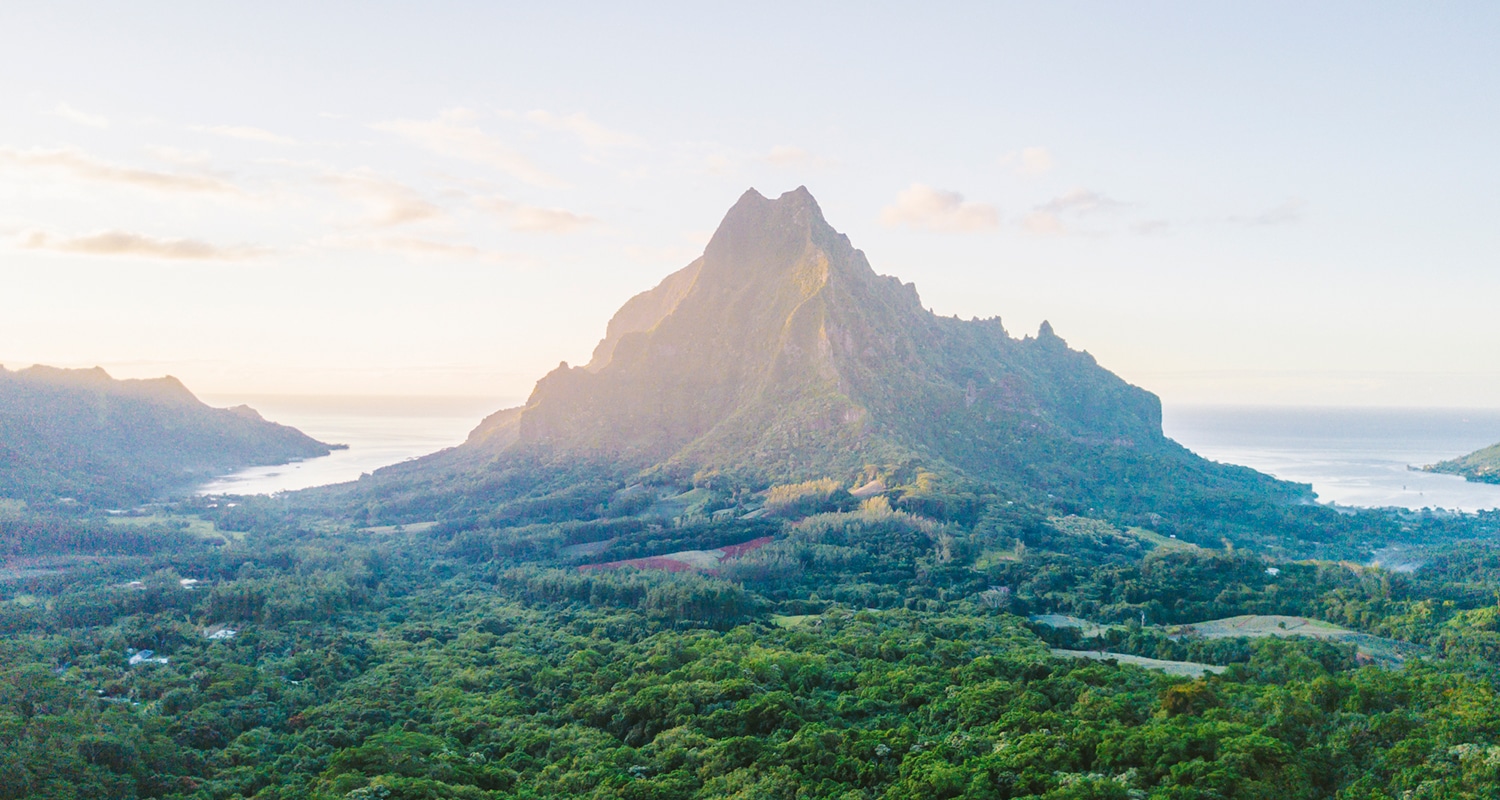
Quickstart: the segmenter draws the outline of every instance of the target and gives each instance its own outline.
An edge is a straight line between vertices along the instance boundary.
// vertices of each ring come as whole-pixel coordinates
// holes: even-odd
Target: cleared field
[[[243,533],[223,531],[219,531],[212,522],[196,516],[172,514],[156,514],[148,516],[117,516],[108,518],[111,524],[123,527],[143,527],[155,525],[171,528],[179,528],[185,532],[202,539],[211,540],[238,541],[243,538]]]
[[[661,570],[671,572],[694,570],[714,574],[721,562],[737,558],[772,542],[772,537],[762,537],[741,543],[711,550],[694,550],[682,551],[656,556],[603,563],[582,565],[577,568],[581,571],[606,570],[627,568]]]
[[[776,626],[788,629],[807,626],[810,620],[820,619],[819,615],[808,614],[800,615],[778,615],[772,615],[772,621]]]
[[[1334,642],[1355,645],[1357,655],[1378,663],[1399,664],[1410,658],[1419,656],[1427,651],[1423,646],[1354,631],[1328,622],[1304,617],[1277,615],[1242,615],[1186,625],[1169,626],[1164,629],[1171,636],[1214,638],[1246,637],[1253,638],[1303,636]]]
[[[1044,614],[1030,616],[1030,621],[1056,628],[1071,628],[1078,629],[1083,637],[1090,638],[1101,636],[1111,630],[1125,627],[1117,624],[1101,624],[1084,619],[1060,614]]]
[[[1197,678],[1209,673],[1218,674],[1224,672],[1226,667],[1194,662],[1163,660],[1111,652],[1070,650],[1053,648],[1051,652],[1054,656],[1089,659],[1103,661],[1114,661],[1121,664],[1129,664],[1146,668],[1157,669],[1172,675]]]
[[[1129,535],[1164,551],[1197,551],[1202,549],[1197,545],[1166,536],[1144,528],[1132,527],[1125,530]]]
[[[1423,656],[1428,651],[1423,646],[1355,631],[1324,621],[1303,617],[1279,615],[1243,615],[1184,625],[1149,626],[1174,638],[1196,638],[1211,639],[1241,637],[1254,638],[1302,636],[1354,646],[1359,660],[1388,666],[1397,666],[1411,658]],[[1056,628],[1076,628],[1084,638],[1099,637],[1124,626],[1098,623],[1089,620],[1058,614],[1044,614],[1031,616],[1030,621]]]
[[[437,525],[437,521],[427,521],[400,525],[394,525],[378,526],[360,529],[362,533],[381,534],[404,533],[420,533],[429,530]]]

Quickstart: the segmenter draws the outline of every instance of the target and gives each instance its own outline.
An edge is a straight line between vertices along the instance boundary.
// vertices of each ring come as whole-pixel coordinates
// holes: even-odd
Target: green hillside
[[[1464,456],[1424,467],[1425,471],[1458,475],[1469,481],[1487,483],[1500,483],[1500,444],[1495,444]]]
[[[36,366],[16,372],[0,368],[0,496],[29,500],[68,498],[92,504],[129,505],[176,492],[206,479],[245,466],[271,464],[328,454],[331,448],[290,427],[266,421],[247,406],[219,410],[203,404],[174,377],[146,380],[114,380],[101,369],[67,370]]]

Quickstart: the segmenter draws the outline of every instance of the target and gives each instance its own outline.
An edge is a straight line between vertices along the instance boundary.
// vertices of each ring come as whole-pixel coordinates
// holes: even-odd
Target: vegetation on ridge
[[[1464,456],[1424,467],[1425,471],[1458,475],[1470,481],[1485,483],[1500,483],[1500,443],[1479,450]]]
[[[115,381],[101,369],[67,370],[35,366],[15,372],[0,367],[0,496],[38,501],[66,498],[89,504],[130,506],[176,492],[241,467],[278,463],[328,454],[331,448],[290,427],[268,422],[247,406],[219,410],[203,404],[174,378]]]

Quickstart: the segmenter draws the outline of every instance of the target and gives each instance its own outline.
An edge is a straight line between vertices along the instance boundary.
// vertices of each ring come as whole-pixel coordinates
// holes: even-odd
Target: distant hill
[[[1306,487],[1283,483],[1247,469],[1204,461],[1162,435],[1159,399],[1100,367],[1091,355],[1073,350],[1044,322],[1035,337],[1012,338],[998,319],[941,318],[923,307],[914,285],[876,274],[863,253],[827,223],[811,193],[800,188],[771,200],[750,189],[729,211],[700,258],[622,306],[585,367],[560,366],[540,380],[524,406],[497,412],[480,425],[463,446],[377,473],[380,493],[471,490],[500,497],[511,479],[498,477],[517,464],[597,464],[647,480],[765,485],[829,477],[848,487],[877,481],[908,502],[954,502],[980,491],[1103,506],[1145,514],[1250,495],[1287,501],[1307,494]]]
[[[1500,444],[1495,444],[1464,456],[1424,467],[1424,471],[1458,475],[1472,482],[1500,484]]]
[[[213,476],[247,466],[274,464],[329,454],[331,447],[287,426],[269,422],[248,406],[223,409],[206,406],[176,379],[114,380],[101,368],[73,370],[36,366],[14,372],[0,367],[0,496],[32,500],[69,497],[91,504],[131,504],[177,492]]]

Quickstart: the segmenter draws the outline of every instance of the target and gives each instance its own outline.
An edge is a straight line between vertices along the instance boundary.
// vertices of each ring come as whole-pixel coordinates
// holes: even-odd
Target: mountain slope
[[[1457,475],[1473,482],[1500,484],[1500,444],[1495,444],[1461,457],[1444,461],[1424,467],[1424,471]]]
[[[749,190],[728,213],[699,259],[621,307],[587,367],[561,366],[540,380],[525,406],[496,413],[478,427],[464,446],[385,473],[392,478],[433,481],[465,471],[493,476],[518,463],[588,462],[675,480],[720,475],[750,486],[831,476],[847,485],[877,478],[912,494],[998,488],[1015,495],[1060,497],[1146,512],[1200,501],[1205,493],[1248,493],[1290,499],[1306,491],[1245,469],[1205,462],[1162,436],[1159,399],[1100,367],[1090,355],[1072,350],[1044,323],[1036,337],[1011,338],[998,319],[965,321],[937,316],[923,308],[914,286],[875,273],[862,252],[826,223],[813,197],[802,187],[773,200]]]
[[[266,421],[246,405],[223,410],[205,405],[174,377],[145,380],[113,380],[103,369],[69,370],[38,366],[18,371],[0,370],[0,496],[36,499],[67,496],[89,503],[128,504],[150,499],[240,467],[277,463],[328,454],[331,448],[290,427]]]

